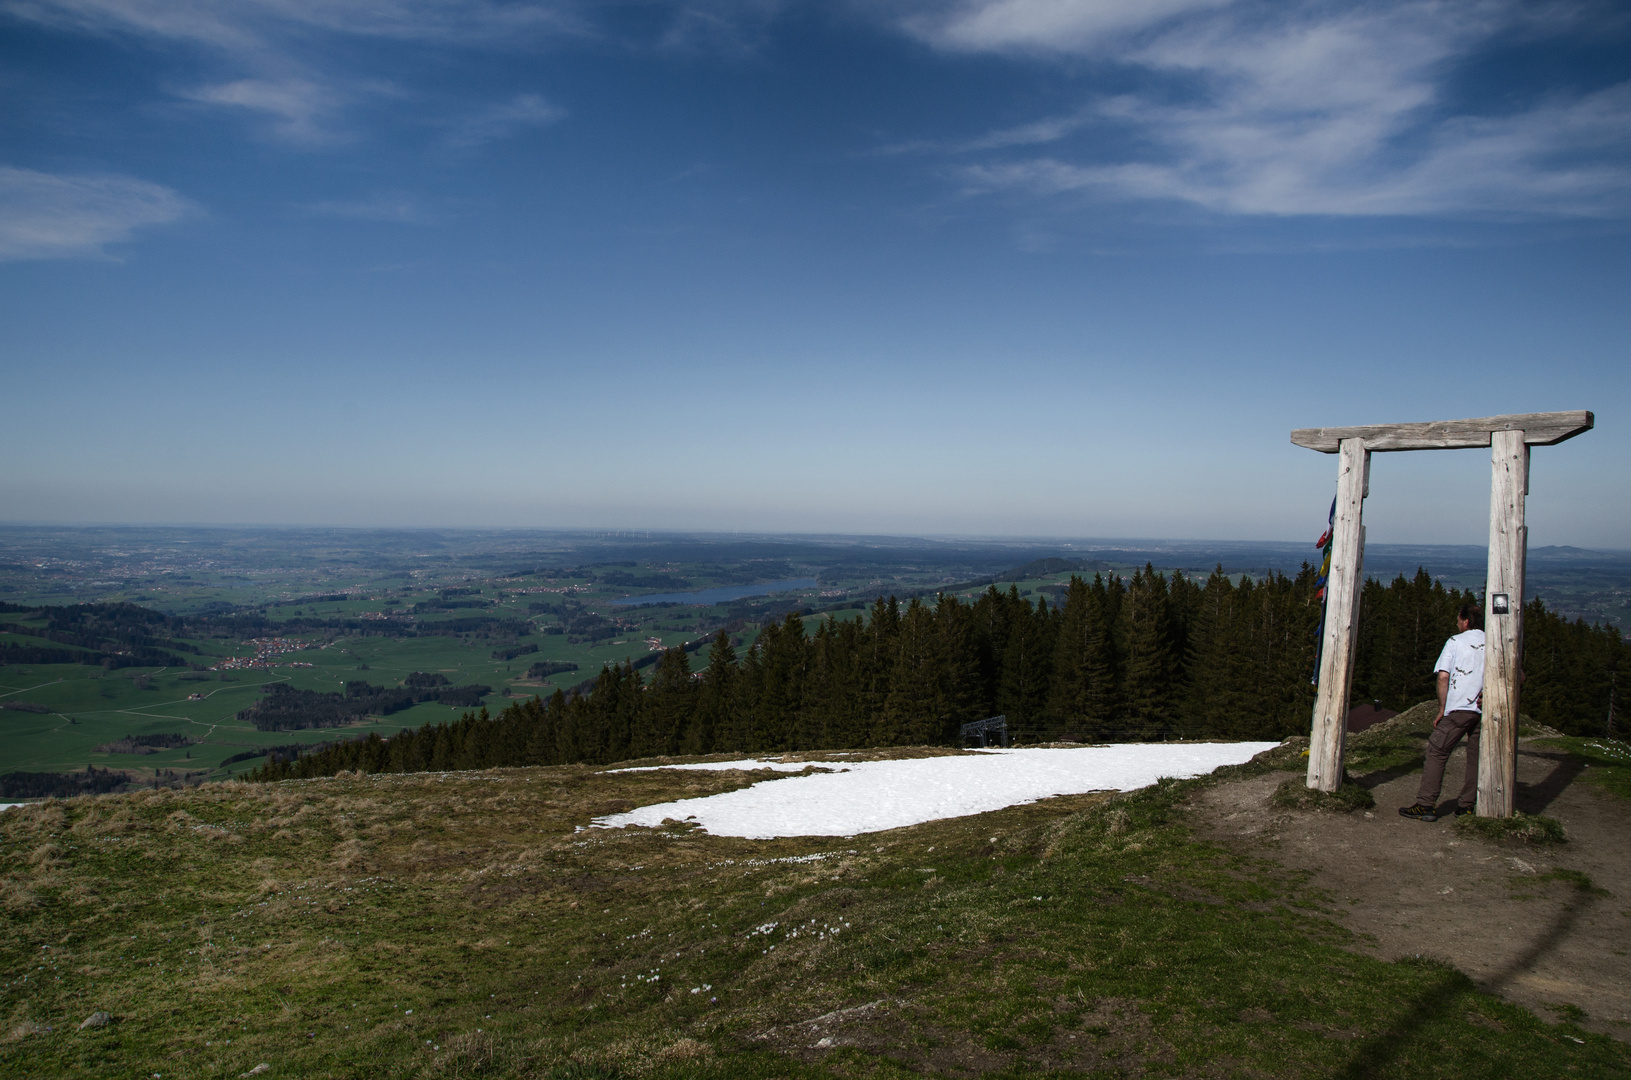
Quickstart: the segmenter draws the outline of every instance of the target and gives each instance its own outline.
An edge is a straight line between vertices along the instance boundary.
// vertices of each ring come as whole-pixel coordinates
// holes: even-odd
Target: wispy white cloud
[[[1486,115],[1456,113],[1446,101],[1449,72],[1497,36],[1547,15],[1503,0],[1409,0],[1356,6],[1319,2],[1271,10],[1250,3],[1042,4],[1027,0],[990,0],[917,13],[904,21],[907,31],[943,50],[1064,53],[1145,70],[1153,89],[1093,99],[1084,110],[940,147],[980,158],[954,169],[970,191],[1013,191],[1181,201],[1222,213],[1260,215],[1623,214],[1631,211],[1631,83],[1590,92],[1562,92],[1508,112]],[[1135,149],[1109,154],[1105,139],[1068,141],[1083,130]],[[1064,142],[1041,158],[1016,154],[1021,147]]]
[[[672,17],[660,40],[661,46],[671,49],[740,56],[752,54],[767,43],[772,22],[785,6],[783,0],[680,0],[675,3]]]
[[[375,193],[361,198],[342,200],[326,200],[302,206],[298,209],[307,215],[365,221],[411,224],[427,222],[431,216],[416,199],[400,193]]]
[[[127,240],[137,228],[176,221],[192,209],[192,204],[170,188],[126,176],[108,175],[59,175],[23,169],[0,167],[0,261],[103,255],[103,246]]]
[[[1084,108],[1068,115],[1049,117],[1006,128],[994,130],[972,138],[945,140],[910,140],[879,147],[869,152],[873,156],[895,156],[941,152],[963,154],[1019,147],[1043,145],[1060,141],[1101,119],[1098,108]]]
[[[255,0],[77,0],[0,0],[0,10],[34,22],[102,33],[131,33],[167,39],[187,40],[236,51],[276,49],[278,38],[292,30],[318,29],[360,36],[452,42],[512,42],[542,35],[583,32],[586,24],[570,0]]]
[[[1001,149],[1010,147],[1031,146],[1056,142],[1069,136],[1091,122],[1095,117],[1090,110],[1082,110],[1067,116],[1051,117],[1004,129],[997,130],[956,145],[956,149],[965,152]]]
[[[471,146],[506,138],[524,129],[547,126],[566,118],[567,111],[535,93],[522,93],[505,102],[496,104],[467,116],[454,125],[448,136],[448,142],[455,146]]]
[[[229,6],[202,2],[158,0],[2,0],[0,11],[19,19],[54,27],[100,33],[131,33],[160,38],[200,42],[220,48],[245,49],[255,46],[258,38],[251,19],[243,18],[253,10],[250,4]]]
[[[1181,15],[1226,6],[1234,0],[962,0],[952,3],[920,4],[901,19],[902,25],[913,35],[945,50],[976,52],[988,51],[1062,53],[1094,51],[1124,39],[1126,34],[1154,26]]]
[[[292,78],[280,80],[244,79],[193,88],[182,93],[185,98],[203,104],[248,110],[270,118],[273,132],[286,141],[305,144],[319,144],[335,140],[338,136],[325,122],[341,103],[341,94],[309,79]]]
[[[191,43],[239,76],[182,90],[179,96],[198,103],[229,108],[269,122],[269,132],[283,141],[309,147],[348,139],[346,119],[365,99],[395,92],[389,87],[324,68],[313,41],[340,36],[425,43],[435,46],[491,50],[525,49],[559,37],[593,35],[591,23],[578,12],[582,0],[230,0],[0,0],[0,14],[68,31]],[[536,95],[525,94],[467,120],[450,141],[463,144],[482,142],[562,118],[564,112]]]

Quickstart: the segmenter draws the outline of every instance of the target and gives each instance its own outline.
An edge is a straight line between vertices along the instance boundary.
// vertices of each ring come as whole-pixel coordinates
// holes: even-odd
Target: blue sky
[[[467,0],[0,0],[0,520],[476,525],[1275,539],[1318,534],[1335,475],[1334,459],[1290,446],[1290,428],[1592,408],[1597,430],[1534,455],[1530,542],[1631,548],[1631,241],[1631,15],[1613,3],[1410,2],[1273,4],[1220,0],[587,3]],[[1377,456],[1367,517],[1373,542],[1481,542],[1487,534],[1488,456],[1467,451]]]

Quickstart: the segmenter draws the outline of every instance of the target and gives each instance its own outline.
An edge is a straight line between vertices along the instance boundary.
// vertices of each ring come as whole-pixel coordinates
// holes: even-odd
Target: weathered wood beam
[[[1367,451],[1378,452],[1432,449],[1480,448],[1492,446],[1492,433],[1502,431],[1520,431],[1526,445],[1553,445],[1591,429],[1594,425],[1594,414],[1589,411],[1562,412],[1508,415],[1461,420],[1345,427],[1297,429],[1291,432],[1293,444],[1327,453],[1337,453],[1343,439],[1363,439]]]
[[[1485,609],[1485,669],[1477,809],[1478,816],[1506,818],[1514,813],[1516,751],[1519,719],[1526,553],[1525,497],[1528,489],[1529,451],[1524,431],[1501,431],[1493,439],[1489,545]]]
[[[1333,793],[1341,784],[1344,768],[1346,724],[1353,671],[1360,598],[1364,537],[1362,503],[1368,493],[1369,451],[1363,438],[1346,438],[1341,441],[1336,513],[1333,529],[1332,561],[1327,578],[1326,608],[1318,690],[1313,717],[1306,784],[1310,788]]]

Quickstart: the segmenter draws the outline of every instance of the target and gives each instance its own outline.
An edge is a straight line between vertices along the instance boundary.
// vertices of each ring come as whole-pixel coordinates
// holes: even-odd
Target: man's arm
[[[1438,707],[1433,723],[1435,728],[1444,715],[1449,690],[1450,676],[1449,671],[1438,671],[1436,688]]]

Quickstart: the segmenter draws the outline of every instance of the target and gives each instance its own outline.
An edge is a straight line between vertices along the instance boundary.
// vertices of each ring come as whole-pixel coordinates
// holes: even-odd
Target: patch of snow
[[[23,803],[0,803],[0,812],[11,808],[26,805]]]
[[[752,771],[769,769],[780,772],[799,772],[809,767],[823,767],[832,763],[820,762],[787,762],[775,760],[744,759],[740,760],[637,767],[610,770],[606,770],[607,774],[670,769],[675,770],[723,771],[730,770]],[[852,763],[844,763],[843,768],[850,768]]]
[[[762,781],[742,790],[659,804],[594,819],[595,827],[658,826],[666,819],[692,821],[713,835],[761,839],[796,836],[849,836],[903,827],[927,821],[982,813],[1053,796],[1109,790],[1132,790],[1154,784],[1159,778],[1200,776],[1224,765],[1239,764],[1280,744],[1271,742],[1177,744],[1130,744],[1068,749],[1009,749],[981,754],[901,760],[849,762],[839,771]],[[666,768],[781,767],[782,771],[802,770],[807,764],[730,762],[672,766]]]

